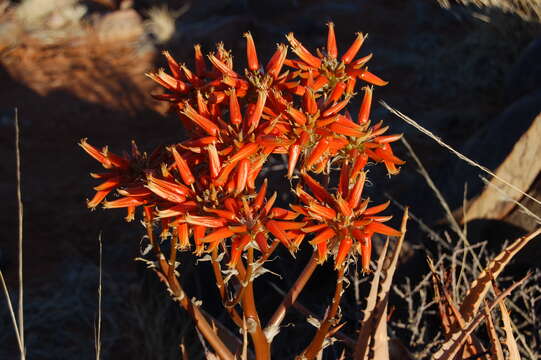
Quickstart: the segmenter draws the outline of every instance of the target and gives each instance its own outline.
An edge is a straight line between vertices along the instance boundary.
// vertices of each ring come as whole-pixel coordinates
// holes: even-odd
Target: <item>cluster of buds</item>
[[[364,271],[369,269],[372,236],[376,233],[397,237],[400,233],[384,224],[390,217],[379,215],[389,204],[373,205],[363,194],[367,162],[383,163],[389,174],[395,174],[403,162],[393,154],[391,146],[401,135],[385,135],[388,127],[370,120],[373,87],[386,85],[385,81],[367,70],[366,66],[372,55],[357,57],[366,36],[358,34],[352,45],[339,57],[333,24],[329,22],[326,48],[313,52],[307,49],[291,34],[287,35],[289,46],[280,43],[265,67],[260,63],[252,35],[246,32],[247,66],[243,73],[234,70],[232,54],[221,45],[205,58],[199,45],[195,45],[195,70],[190,69],[165,52],[170,73],[162,69],[147,76],[165,88],[165,93],[153,96],[170,104],[171,110],[176,112],[188,135],[188,140],[156,149],[149,155],[142,153],[133,145],[131,154],[115,155],[106,148],[99,150],[83,140],[80,144],[84,150],[102,164],[109,171],[92,176],[105,181],[94,189],[98,192],[88,204],[91,209],[102,203],[105,208],[128,208],[128,220],[133,219],[137,208],[141,208],[147,222],[160,224],[162,237],[173,237],[178,249],[192,249],[197,256],[219,249],[227,254],[228,266],[235,267],[246,248],[256,249],[265,257],[278,246],[286,246],[292,253],[306,240],[315,247],[320,263],[332,254],[337,269],[343,267],[348,257],[360,255]],[[287,177],[298,182],[292,191],[300,201],[285,208],[274,206],[277,194],[267,195],[268,182],[257,178],[268,159],[275,154],[283,154],[287,159]],[[333,172],[339,175],[337,190],[330,191],[315,180],[316,174],[329,178]],[[364,95],[355,120],[346,109],[357,90]],[[115,189],[118,196],[111,200],[105,200]],[[289,58],[288,51],[292,51],[297,57]]]

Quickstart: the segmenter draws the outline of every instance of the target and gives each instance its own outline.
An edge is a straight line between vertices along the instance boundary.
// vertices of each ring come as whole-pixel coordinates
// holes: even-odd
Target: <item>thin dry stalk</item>
[[[95,333],[95,346],[96,360],[100,360],[101,356],[101,336],[102,314],[102,252],[103,248],[102,237],[101,231],[98,238],[99,244],[99,278],[98,291],[97,289],[98,295],[98,316]]]
[[[318,264],[318,257],[316,252],[314,252],[311,258],[287,294],[284,298],[267,325],[265,329],[265,333],[275,333],[279,327],[285,316],[287,309],[294,303],[308,281],[311,277]]]
[[[311,342],[299,358],[308,360],[313,359],[320,353],[323,344],[330,331],[332,326],[338,322],[337,316],[341,299],[343,292],[344,273],[345,273],[346,266],[342,264],[337,273],[337,279],[335,291],[330,309],[329,309],[325,318],[320,326]]]
[[[427,183],[430,188],[434,193],[444,210],[447,218],[453,230],[461,239],[467,246],[471,246],[468,240],[460,226],[454,217],[450,208],[447,202],[433,181],[431,177],[419,158],[418,157],[409,143],[403,136],[401,140],[404,145],[407,149],[419,168],[419,171]],[[472,256],[476,262],[476,265],[481,269],[483,268],[476,254],[472,252]],[[463,261],[465,260],[466,254],[465,252],[464,255]]]
[[[392,113],[424,134],[430,137],[437,143],[465,162],[472,166],[477,168],[490,175],[509,187],[538,204],[541,205],[541,201],[528,194],[506,180],[497,175],[489,169],[467,157],[453,148],[427,129],[423,127],[412,119],[399,111],[389,106],[388,104],[381,100],[379,103]]]
[[[539,224],[541,224],[541,218],[534,213],[521,203],[518,201],[509,197],[502,189],[489,181],[489,180],[482,176],[480,176],[481,180],[488,186],[494,189],[499,192],[506,201],[510,201],[512,202],[522,210],[526,215],[531,217]]]
[[[18,329],[16,316],[13,308],[8,289],[7,288],[3,274],[1,270],[0,271],[0,278],[8,307],[9,312],[12,320],[13,326],[18,344],[20,352],[22,358],[24,355],[24,347],[23,347],[19,333],[19,329]]]
[[[22,349],[20,355],[22,360],[24,360],[26,356],[25,346],[24,313],[24,292],[23,269],[23,207],[21,185],[21,163],[20,140],[20,130],[18,114],[18,109],[15,107],[15,116],[14,120],[15,126],[15,139],[16,161],[16,172],[18,212],[18,260],[19,297],[18,298],[18,326],[21,345]]]

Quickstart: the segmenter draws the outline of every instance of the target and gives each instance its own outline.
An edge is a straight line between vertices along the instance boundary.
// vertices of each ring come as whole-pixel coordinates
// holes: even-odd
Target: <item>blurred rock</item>
[[[541,163],[538,159],[541,152],[541,113],[531,122],[531,126],[525,131],[514,145],[511,151],[497,168],[495,174],[506,180],[524,191],[528,190],[538,175],[541,171]],[[513,201],[518,201],[524,196],[496,179],[492,179],[487,187],[477,198],[470,202],[466,214],[467,219],[477,218],[494,219],[500,219],[507,215],[516,205]],[[507,118],[503,121],[511,121],[512,119]]]
[[[541,90],[541,38],[539,38],[534,40],[528,45],[512,68],[508,75],[506,82],[506,99],[513,101],[520,97],[538,90]]]
[[[538,159],[541,147],[541,90],[517,101],[511,105],[499,116],[471,137],[464,147],[460,150],[463,154],[491,170],[524,191],[528,190],[541,170],[541,163]],[[450,200],[451,208],[460,208],[465,183],[468,183],[468,194],[470,198],[467,213],[468,221],[476,218],[495,219],[501,219],[511,211],[515,206],[510,200],[520,200],[523,196],[496,180],[490,180],[505,193],[489,188],[485,189],[479,175],[490,178],[488,175],[458,159],[453,155],[449,155],[448,166],[441,179],[435,183],[445,184],[442,188],[446,199]],[[462,216],[461,209],[456,215]]]
[[[142,37],[145,33],[142,19],[136,11],[132,9],[126,9],[109,13],[100,18],[96,23],[95,26],[96,31],[101,41],[108,42],[114,42],[130,40],[136,40]]]

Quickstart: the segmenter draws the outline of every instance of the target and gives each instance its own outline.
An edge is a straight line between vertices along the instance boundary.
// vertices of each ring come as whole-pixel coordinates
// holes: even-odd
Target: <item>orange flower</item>
[[[333,23],[327,23],[328,27],[327,45],[324,51],[317,50],[317,56],[313,54],[299,42],[291,32],[286,37],[290,44],[294,53],[300,58],[300,61],[290,60],[286,61],[286,65],[299,69],[305,73],[305,85],[315,91],[319,91],[325,86],[338,83],[340,95],[335,94],[335,98],[339,98],[341,94],[347,89],[347,93],[353,94],[356,78],[377,86],[383,86],[388,83],[367,70],[365,65],[371,58],[371,54],[367,56],[354,60],[358,53],[366,37],[359,33],[354,41],[347,51],[339,58]]]
[[[320,262],[325,262],[330,248],[335,258],[335,265],[337,269],[343,266],[347,257],[354,254],[351,249],[355,250],[361,256],[363,272],[369,271],[371,244],[371,239],[374,233],[390,236],[399,236],[400,232],[382,223],[392,217],[376,215],[387,207],[388,203],[368,208],[368,199],[362,200],[362,192],[366,178],[365,172],[361,172],[359,177],[352,186],[340,187],[336,194],[332,195],[321,185],[306,173],[302,174],[303,183],[311,192],[313,196],[305,192],[302,188],[298,187],[296,192],[304,207],[292,207],[298,214],[302,214],[307,224],[301,231],[315,235],[310,242],[317,249]],[[341,182],[346,174],[342,173]]]
[[[140,153],[135,143],[132,142],[132,150],[130,155],[119,156],[109,151],[107,146],[100,151],[88,143],[86,139],[82,139],[79,144],[83,149],[86,152],[100,163],[109,172],[101,173],[91,173],[92,178],[103,180],[101,184],[95,187],[96,193],[92,199],[87,202],[87,206],[92,209],[104,202],[104,208],[128,208],[127,222],[133,220],[136,207],[147,203],[152,197],[152,193],[143,188],[143,184],[144,174],[141,170],[156,163],[157,157],[152,157],[148,158],[145,154]],[[115,190],[123,197],[112,201],[104,201],[107,196]]]

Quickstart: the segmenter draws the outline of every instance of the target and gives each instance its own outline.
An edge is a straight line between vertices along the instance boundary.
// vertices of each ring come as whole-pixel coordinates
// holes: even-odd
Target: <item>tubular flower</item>
[[[292,221],[299,215],[295,212],[273,206],[276,199],[276,193],[266,200],[267,181],[265,181],[256,194],[241,196],[220,196],[216,193],[219,198],[199,198],[194,201],[184,200],[177,204],[157,211],[158,218],[168,220],[166,225],[174,229],[170,232],[180,237],[179,243],[187,247],[189,243],[189,233],[193,234],[196,254],[211,252],[228,239],[230,243],[230,257],[229,266],[234,267],[245,248],[252,243],[264,254],[270,250],[268,241],[269,235],[273,235],[276,240],[294,252],[305,235],[299,229],[306,224]],[[179,192],[180,188],[172,186],[172,192]]]
[[[303,206],[292,206],[293,210],[299,214],[303,215],[303,220],[308,224],[300,230],[306,233],[315,234],[310,242],[317,250],[320,262],[324,262],[330,250],[334,256],[336,269],[342,267],[347,257],[356,253],[361,256],[363,272],[369,271],[371,252],[371,240],[374,233],[390,236],[399,236],[400,232],[384,224],[392,217],[377,215],[388,206],[389,202],[379,205],[368,207],[369,199],[361,198],[366,176],[362,171],[352,186],[340,187],[335,194],[331,194],[320,184],[306,173],[302,173],[302,182],[306,188],[310,190],[311,196],[302,186],[297,186],[296,193]],[[348,174],[342,173],[340,182],[341,184]]]
[[[372,54],[356,59],[355,59],[366,37],[365,35],[358,33],[353,43],[342,56],[338,56],[338,52],[334,29],[334,25],[331,21],[328,25],[327,45],[324,50],[317,50],[316,55],[312,53],[299,42],[291,32],[286,37],[290,44],[293,52],[298,56],[300,60],[290,60],[286,61],[286,65],[301,70],[303,79],[303,84],[313,90],[318,91],[325,88],[332,87],[336,84],[340,84],[333,97],[339,98],[342,93],[353,93],[355,86],[356,80],[361,80],[377,86],[383,86],[388,83],[367,70],[366,64],[371,59]]]
[[[286,37],[298,59],[288,59],[288,46],[280,43],[269,60],[265,63],[258,55],[254,39],[250,33],[245,33],[247,66],[242,72],[233,68],[233,55],[219,43],[214,53],[204,55],[199,44],[194,47],[194,68],[176,61],[170,53],[163,52],[169,67],[147,75],[165,89],[165,93],[153,97],[170,103],[188,134],[187,140],[159,148],[150,155],[141,154],[134,145],[130,155],[117,156],[106,149],[99,150],[82,140],[80,146],[108,170],[92,176],[102,181],[88,206],[93,208],[102,202],[106,208],[128,208],[128,220],[134,219],[136,207],[142,205],[145,211],[145,220],[160,223],[162,237],[172,237],[181,249],[193,246],[197,255],[219,248],[230,248],[230,266],[234,266],[247,246],[255,246],[265,255],[279,243],[294,251],[309,232],[315,234],[311,242],[317,249],[320,261],[324,261],[329,252],[335,256],[336,267],[340,267],[353,249],[361,255],[364,270],[368,270],[372,235],[377,233],[395,236],[397,232],[383,224],[389,218],[378,215],[386,206],[368,207],[368,199],[362,198],[366,164],[370,161],[383,163],[389,174],[396,174],[403,161],[394,154],[391,146],[401,135],[386,135],[388,128],[380,122],[372,125],[371,110],[373,86],[381,86],[387,83],[367,70],[366,65],[372,56],[356,57],[366,37],[360,34],[345,52],[340,53],[335,36],[334,25],[329,22],[326,47],[313,53],[305,47],[291,33]],[[266,199],[266,181],[257,192],[256,180],[272,154],[281,154],[287,158],[287,177],[292,178],[297,170],[305,187],[299,186],[294,190],[303,205],[290,205],[292,211],[273,206],[277,194]],[[331,194],[311,177],[309,173],[329,173],[336,169],[341,175],[336,193]],[[367,81],[357,118],[353,120],[347,110],[350,100],[355,96],[358,80]],[[104,201],[114,190],[120,195],[117,199]]]
[[[102,164],[102,166],[109,171],[101,173],[91,173],[91,176],[96,179],[103,180],[101,184],[95,187],[96,193],[92,199],[87,202],[87,206],[93,209],[101,203],[106,208],[127,208],[128,214],[125,220],[129,221],[134,220],[135,208],[148,203],[153,200],[152,192],[144,188],[145,169],[153,167],[161,161],[161,156],[158,150],[149,156],[145,153],[140,153],[136,144],[132,142],[131,154],[122,156],[117,155],[109,151],[107,147],[100,150],[89,144],[86,139],[82,139],[79,144],[85,152]],[[114,200],[105,201],[105,198],[115,190],[122,196]]]

